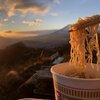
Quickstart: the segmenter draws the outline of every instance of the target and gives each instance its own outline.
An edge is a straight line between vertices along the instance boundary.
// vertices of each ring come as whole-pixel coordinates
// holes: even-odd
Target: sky
[[[69,24],[75,23],[79,17],[83,18],[89,16],[91,16],[95,14],[100,14],[100,0],[0,0],[0,34],[5,34],[3,33],[9,34],[13,33],[16,34],[14,32],[20,33],[22,31],[28,31],[45,30],[60,29],[64,27]]]

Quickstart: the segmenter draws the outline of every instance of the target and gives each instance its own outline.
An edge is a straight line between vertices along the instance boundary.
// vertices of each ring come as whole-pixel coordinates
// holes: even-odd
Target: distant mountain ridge
[[[33,40],[29,40],[23,41],[24,44],[30,47],[37,47],[40,48],[38,47],[43,48],[41,47],[48,48],[53,48],[63,44],[66,44],[67,41],[69,41],[69,34],[68,30],[70,26],[71,25],[67,25],[67,26],[50,34],[45,35],[36,37],[33,38]]]
[[[33,37],[31,36],[32,37],[18,38],[17,39],[2,37],[1,35],[0,40],[0,49],[2,49],[13,44],[21,41],[22,42],[27,46],[30,47],[39,47],[37,48],[41,47],[39,48],[43,47],[47,47],[46,48],[50,47],[54,47],[63,43],[66,43],[66,40],[69,40],[69,35],[68,30],[70,25],[68,25],[63,28],[59,30],[48,30],[36,31],[36,32],[38,35],[34,37],[33,35]],[[25,35],[27,33],[28,34],[26,31]],[[31,30],[30,32],[32,32]]]
[[[31,47],[36,48],[34,47],[39,48],[53,48],[63,44],[65,44],[69,41],[70,37],[70,33],[68,31],[70,27],[70,25],[68,25],[62,28],[63,29],[55,30],[48,30],[50,31],[46,30],[38,31],[40,32],[36,34],[40,34],[42,35],[38,35],[34,37],[34,36],[22,38],[12,39],[14,38],[8,38],[0,36],[0,49],[2,49],[6,47],[14,44],[18,42],[24,42],[22,43],[28,47]],[[98,34],[100,34],[100,27],[98,30]],[[31,30],[30,32],[32,32]],[[36,32],[38,32],[37,30]]]
[[[37,32],[33,34],[38,34],[38,35],[34,37],[34,36],[22,38],[12,39],[13,38],[8,38],[0,36],[0,49],[2,49],[6,47],[16,43],[19,42],[23,42],[23,44],[27,45],[25,46],[36,48],[34,47],[39,48],[53,48],[60,45],[68,43],[66,42],[69,41],[70,37],[70,33],[68,31],[70,27],[70,24],[66,26],[61,29],[57,30],[49,30],[35,31]],[[98,29],[98,33],[100,34],[100,26]],[[32,32],[34,31],[30,31],[30,33]]]
[[[53,48],[59,46],[63,44],[67,44],[69,42],[70,38],[70,34],[68,30],[69,30],[70,26],[70,24],[66,26],[65,27],[50,34],[48,34],[41,36],[36,37],[31,40],[23,41],[24,44],[30,47],[31,47],[44,48],[42,47],[47,48]],[[100,27],[98,30],[99,38],[100,36]]]

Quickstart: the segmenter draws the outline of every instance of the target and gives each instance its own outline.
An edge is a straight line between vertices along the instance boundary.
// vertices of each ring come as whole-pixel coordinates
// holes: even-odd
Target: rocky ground
[[[65,44],[60,47],[48,49],[39,48],[37,49],[27,47],[21,43],[16,44],[0,52],[0,90],[0,100],[17,100],[23,98],[38,98],[49,99],[54,100],[54,94],[53,81],[52,76],[50,70],[51,66],[52,66],[59,63],[65,62],[69,60],[69,51],[70,45],[68,45],[66,46]]]

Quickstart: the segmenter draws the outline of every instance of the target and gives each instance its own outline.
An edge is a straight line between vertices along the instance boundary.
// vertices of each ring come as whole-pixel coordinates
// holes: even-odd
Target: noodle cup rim
[[[61,64],[57,64],[53,66],[52,66],[50,70],[53,75],[55,75],[63,77],[68,79],[75,80],[88,81],[100,81],[100,78],[91,78],[93,79],[87,78],[82,78],[72,77],[58,73],[54,71],[54,68],[58,66],[56,65],[60,65],[65,64],[67,63],[59,63]]]

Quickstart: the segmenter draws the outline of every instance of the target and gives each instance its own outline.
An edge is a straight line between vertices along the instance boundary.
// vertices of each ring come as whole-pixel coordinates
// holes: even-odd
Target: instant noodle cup
[[[68,63],[63,63],[59,64],[52,66],[51,70],[53,77],[54,87],[56,100],[100,100],[100,78],[95,78],[93,79],[89,78],[89,79],[74,77],[66,76],[65,73],[66,69],[70,70],[70,64]],[[88,64],[87,67],[90,66],[90,68],[92,68],[91,64]],[[95,68],[96,65],[97,64],[93,64]],[[89,70],[91,69],[86,69]]]

